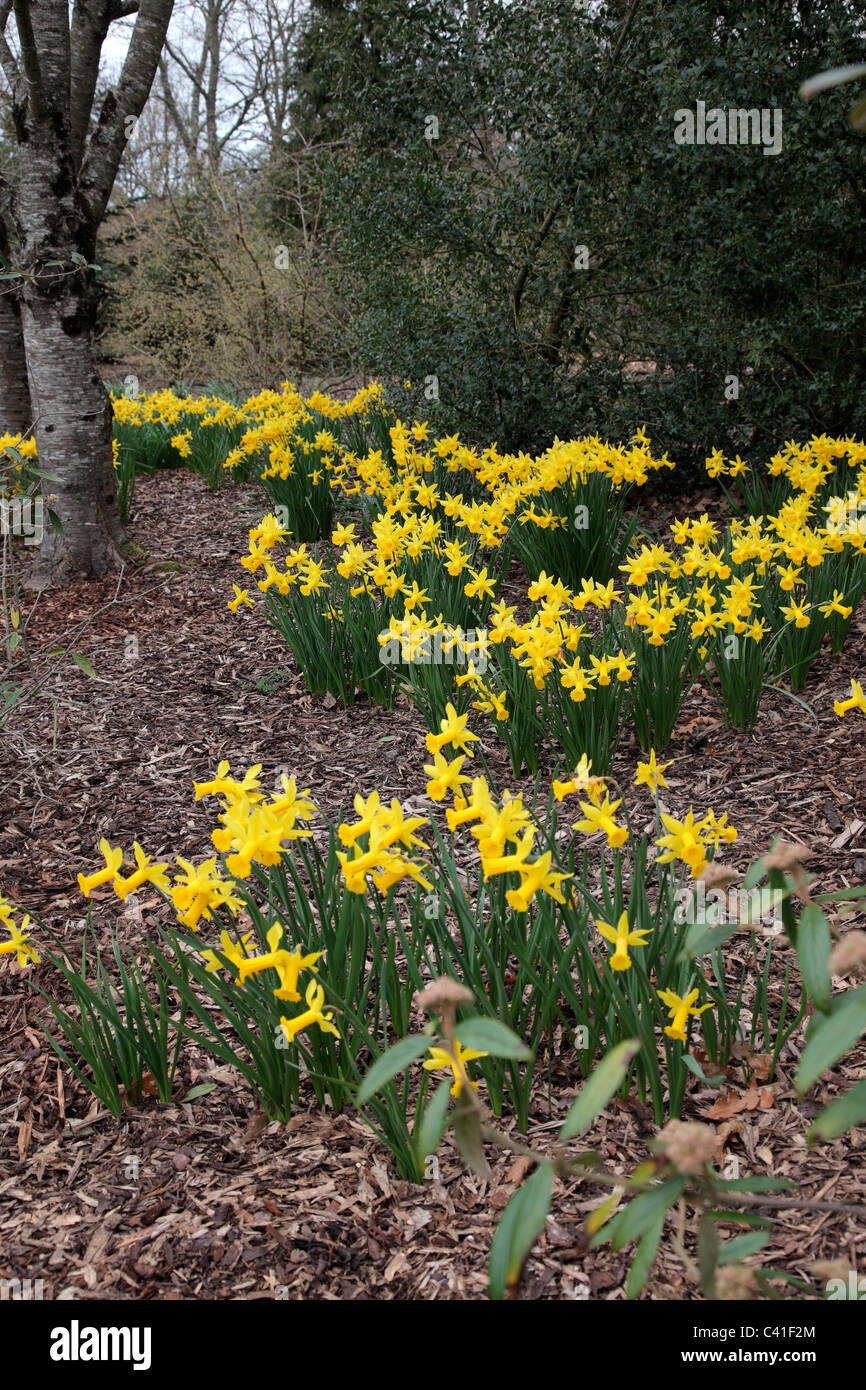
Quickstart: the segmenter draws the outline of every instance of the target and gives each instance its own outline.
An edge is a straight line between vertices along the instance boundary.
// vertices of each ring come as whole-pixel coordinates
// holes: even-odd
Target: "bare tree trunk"
[[[65,287],[60,303],[33,295],[23,308],[24,336],[40,466],[60,480],[48,483],[46,489],[54,499],[51,504],[63,527],[62,534],[46,524],[40,554],[26,581],[32,588],[65,581],[74,574],[104,575],[119,564],[119,547],[123,541],[114,477],[111,445],[112,407],[94,360],[88,304],[76,304],[83,296],[74,286],[75,275]]]
[[[122,540],[111,447],[112,409],[97,369],[93,345],[97,298],[92,266],[97,235],[129,135],[147,100],[171,16],[173,0],[77,0],[71,17],[67,0],[0,0],[0,64],[10,89],[18,158],[9,211],[15,234],[15,262],[20,274],[20,317],[31,411],[41,466],[56,480],[42,482],[62,529],[45,526],[42,548],[27,582],[40,587],[79,576],[104,575],[119,564]],[[100,54],[111,23],[135,12],[136,20],[118,83],[105,93],[98,115],[93,109]],[[0,307],[0,364],[6,339],[14,347],[11,317]],[[13,5],[18,38],[17,58],[3,32]]]
[[[87,266],[94,256],[95,228],[76,202],[72,162],[68,146],[55,138],[49,122],[30,119],[28,137],[19,147],[20,184],[16,208],[21,263],[25,268],[21,291],[21,322],[35,435],[41,467],[57,479],[43,486],[63,529],[59,532],[46,523],[41,548],[26,582],[31,588],[66,582],[73,575],[103,575],[120,565],[119,545],[123,540],[113,474],[111,443],[112,414],[110,400],[96,367],[92,339],[97,303],[93,273]]]

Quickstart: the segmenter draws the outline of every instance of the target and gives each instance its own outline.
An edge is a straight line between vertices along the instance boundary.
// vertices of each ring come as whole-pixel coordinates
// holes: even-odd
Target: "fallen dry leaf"
[[[757,1081],[753,1078],[747,1090],[741,1093],[731,1092],[719,1097],[711,1106],[702,1112],[708,1118],[726,1120],[744,1111],[753,1111],[757,1109],[771,1109],[775,1102],[773,1088],[769,1086],[758,1088]]]

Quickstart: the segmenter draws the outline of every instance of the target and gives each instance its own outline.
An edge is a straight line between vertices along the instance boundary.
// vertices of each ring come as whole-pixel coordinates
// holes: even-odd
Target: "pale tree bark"
[[[20,272],[20,313],[31,411],[41,466],[57,480],[45,484],[63,532],[48,527],[30,582],[38,586],[75,577],[105,574],[118,564],[122,540],[111,453],[111,404],[97,368],[93,345],[97,295],[92,266],[98,229],[110,197],[122,152],[149,95],[172,10],[172,0],[77,0],[71,21],[66,0],[14,0],[20,58],[16,60],[4,37],[0,43],[0,62],[12,90],[12,111],[17,141],[18,177],[10,200],[16,247],[13,263]],[[106,95],[94,124],[92,110],[101,49],[111,22],[137,10],[136,23],[119,81]],[[0,20],[8,16],[6,0],[0,0]]]

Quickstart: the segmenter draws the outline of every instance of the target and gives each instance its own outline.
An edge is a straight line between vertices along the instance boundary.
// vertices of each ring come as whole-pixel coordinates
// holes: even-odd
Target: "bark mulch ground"
[[[356,1115],[301,1110],[287,1126],[263,1125],[239,1076],[192,1048],[182,1061],[175,1104],[147,1100],[118,1123],[104,1115],[49,1048],[39,1026],[46,1006],[7,956],[0,964],[0,1278],[43,1279],[45,1298],[179,1299],[228,1298],[420,1299],[485,1297],[487,1256],[498,1216],[528,1168],[513,1154],[496,1158],[489,1184],[467,1172],[448,1141],[432,1178],[419,1188],[398,1179],[388,1153]],[[331,816],[348,810],[355,791],[402,799],[423,794],[424,725],[414,709],[341,708],[310,698],[287,650],[256,613],[230,614],[225,606],[260,503],[241,488],[210,495],[197,477],[178,471],[140,482],[133,534],[151,558],[121,578],[41,595],[30,634],[48,651],[71,624],[102,608],[76,644],[95,672],[92,678],[70,662],[17,717],[0,750],[0,890],[74,943],[82,933],[84,905],[75,885],[77,871],[96,867],[99,836],[129,847],[135,837],[157,858],[206,852],[214,813],[191,792],[226,757],[234,772],[260,761],[266,777],[292,772]],[[741,837],[725,859],[743,868],[779,833],[812,849],[809,867],[825,892],[866,878],[866,757],[860,716],[837,720],[831,704],[865,668],[866,618],[862,617],[841,657],[821,659],[805,693],[816,718],[782,694],[769,694],[754,733],[726,730],[707,694],[692,692],[669,749],[667,808],[681,816],[690,804],[727,810]],[[801,1032],[787,1045],[773,1083],[762,1080],[763,1055],[751,1062],[758,1083],[746,1087],[741,1067],[731,1066],[720,1109],[719,1092],[694,1081],[684,1116],[717,1124],[720,1162],[797,1181],[811,1203],[776,1210],[774,1231],[761,1263],[790,1270],[819,1294],[831,1265],[862,1267],[865,1128],[807,1153],[804,1135],[810,1118],[862,1071],[862,1055],[853,1057],[802,1100],[792,1090]],[[526,1268],[523,1298],[623,1299],[629,1252],[588,1251],[582,1227],[599,1189],[557,1181],[551,1219]],[[625,1174],[647,1157],[653,1116],[637,1103],[615,1102],[586,1139]],[[554,1057],[551,1111],[544,1082],[532,1106],[529,1141],[542,1147],[553,1136],[579,1085],[562,1055]],[[699,1296],[670,1242],[665,1243],[644,1297],[670,1300]],[[146,896],[119,923],[129,941],[160,903]],[[96,892],[94,922],[101,931],[116,919],[116,899]],[[501,785],[515,786],[502,752],[492,745],[486,756]],[[772,984],[780,990],[788,948],[777,943]],[[620,752],[622,782],[630,782],[636,750]],[[194,1102],[181,1098],[204,1081],[216,1087]]]

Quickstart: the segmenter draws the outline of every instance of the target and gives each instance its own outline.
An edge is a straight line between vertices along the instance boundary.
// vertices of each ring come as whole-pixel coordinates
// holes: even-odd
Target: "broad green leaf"
[[[188,1102],[202,1097],[210,1093],[216,1089],[216,1082],[204,1083],[195,1086],[184,1095],[181,1099],[182,1102]]]
[[[502,1023],[497,1020],[480,1017],[474,1017],[461,1021],[455,1028],[455,1036],[463,1048],[470,1048],[486,1052],[493,1056],[510,1059],[526,1059],[531,1057],[531,1052],[524,1042]]]
[[[725,1223],[740,1224],[748,1226],[767,1227],[773,1225],[769,1219],[754,1214],[731,1209],[713,1208],[712,1214],[717,1223]]]
[[[603,1109],[622,1083],[641,1044],[639,1040],[629,1039],[617,1045],[596,1066],[574,1102],[560,1132],[560,1140],[567,1140],[586,1129]]]
[[[425,1110],[419,1129],[417,1143],[418,1152],[422,1161],[438,1149],[447,1124],[447,1113],[451,1083],[446,1079],[440,1083]]]
[[[88,659],[80,653],[72,652],[70,655],[77,666],[89,677],[95,679],[95,673]]]
[[[831,1014],[822,1017],[810,1030],[800,1059],[795,1082],[798,1091],[803,1094],[856,1043],[866,1027],[866,985],[835,998]]]
[[[762,1175],[757,1175],[735,1179],[717,1179],[717,1186],[729,1190],[756,1193],[788,1190],[798,1185],[783,1179]]]
[[[697,1249],[700,1287],[706,1298],[713,1298],[715,1283],[715,1273],[718,1262],[720,1245],[717,1227],[711,1213],[705,1211],[699,1220],[697,1234]]]
[[[805,1291],[810,1287],[805,1281],[786,1271],[777,1269],[773,1267],[762,1267],[757,1270],[757,1274],[764,1279],[773,1279],[788,1283],[801,1290]]]
[[[476,1174],[486,1180],[490,1178],[491,1173],[484,1151],[479,1114],[469,1099],[465,1087],[459,1094],[454,1114],[453,1128],[455,1141],[461,1154],[468,1165]]]
[[[861,885],[856,887],[829,893],[812,896],[812,902],[816,903],[833,902],[857,899],[866,896],[866,885]]]
[[[853,1127],[862,1124],[866,1119],[866,1080],[863,1080],[835,1100],[821,1112],[807,1132],[807,1138],[810,1144],[818,1140],[830,1140],[837,1137]]]
[[[640,1239],[629,1272],[626,1285],[626,1298],[630,1300],[637,1297],[645,1285],[657,1253],[665,1222],[665,1212],[661,1212],[655,1221],[644,1233]]]
[[[725,1080],[725,1075],[723,1074],[711,1077],[706,1076],[696,1059],[691,1054],[685,1053],[682,1056],[682,1060],[689,1070],[705,1084],[711,1087],[721,1085]]]
[[[766,870],[762,860],[758,860],[749,867],[743,881],[743,888],[748,891],[755,887],[766,875]]]
[[[595,1234],[612,1216],[617,1209],[622,1195],[621,1191],[615,1191],[590,1212],[586,1219],[585,1226],[586,1233],[591,1236]]]
[[[796,945],[798,958],[805,986],[810,997],[822,1012],[828,1013],[831,1007],[831,981],[828,963],[831,949],[830,931],[824,913],[811,902],[803,910],[800,919]]]
[[[762,1249],[770,1239],[770,1231],[752,1231],[727,1241],[722,1245],[718,1256],[718,1265],[724,1265],[753,1254]]]
[[[379,1057],[367,1073],[359,1087],[356,1098],[356,1103],[359,1107],[364,1104],[393,1077],[404,1070],[430,1048],[430,1039],[425,1035],[413,1035],[399,1041]]]
[[[693,923],[685,938],[682,949],[678,957],[679,960],[693,959],[719,948],[735,933],[740,930],[742,925],[739,919],[719,925],[704,921]]]
[[[554,1171],[550,1164],[544,1163],[538,1166],[530,1178],[515,1192],[502,1215],[491,1249],[489,1263],[490,1295],[492,1299],[502,1300],[509,1289],[517,1286],[524,1265],[534,1243],[544,1228],[551,1201]]]
[[[639,1238],[677,1201],[685,1187],[686,1179],[676,1175],[636,1198],[607,1225],[594,1239],[593,1245],[609,1238],[613,1249],[619,1249]]]

